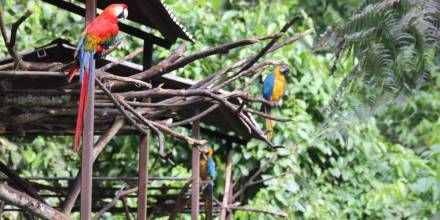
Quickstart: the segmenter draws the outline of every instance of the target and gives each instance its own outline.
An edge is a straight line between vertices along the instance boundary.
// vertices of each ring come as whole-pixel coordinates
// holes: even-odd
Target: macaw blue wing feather
[[[270,101],[271,99],[274,87],[275,78],[275,74],[273,73],[271,73],[264,79],[262,93],[263,93],[263,97],[267,100]]]
[[[207,164],[208,174],[210,177],[212,182],[213,181],[216,179],[217,172],[216,174],[216,166],[214,161],[212,157],[209,157],[207,160]]]

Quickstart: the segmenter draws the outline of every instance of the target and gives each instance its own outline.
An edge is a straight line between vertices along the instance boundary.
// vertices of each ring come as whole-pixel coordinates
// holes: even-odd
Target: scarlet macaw
[[[216,177],[217,173],[216,172],[216,166],[214,161],[212,157],[213,153],[213,148],[209,147],[206,155],[201,154],[200,165],[200,176],[203,181],[209,181],[209,182],[203,191],[203,195],[205,202],[205,212],[206,220],[211,220],[213,219],[212,212],[212,206],[214,181]]]
[[[277,102],[281,99],[284,94],[286,85],[286,78],[285,76],[289,71],[288,67],[286,66],[275,65],[273,71],[264,79],[262,91],[264,99],[268,101],[273,101]],[[271,140],[273,125],[272,119],[266,119],[266,128],[268,132],[267,137]],[[270,114],[271,110],[271,106],[265,105],[263,104],[262,108],[265,113]]]
[[[88,24],[78,45],[75,52],[75,62],[72,66],[69,72],[68,77],[69,82],[78,71],[79,69],[81,88],[79,105],[73,149],[76,153],[80,148],[81,135],[83,120],[83,116],[89,87],[93,82],[88,79],[93,79],[94,70],[94,66],[91,65],[95,55],[100,53],[105,49],[112,45],[119,31],[118,22],[119,19],[126,19],[128,15],[128,7],[124,4],[111,4],[104,9],[103,13],[96,17],[92,22]]]

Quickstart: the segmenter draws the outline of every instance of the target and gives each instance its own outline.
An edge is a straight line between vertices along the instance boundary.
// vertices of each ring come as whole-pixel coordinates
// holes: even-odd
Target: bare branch
[[[173,127],[175,127],[180,126],[194,122],[194,121],[202,119],[204,117],[213,111],[219,106],[218,104],[214,104],[207,109],[202,112],[187,119],[177,122],[173,123],[168,126]]]
[[[133,84],[137,86],[137,87],[141,87],[152,88],[151,84],[140,80],[133,79],[128,77],[124,77],[118,76],[111,74],[106,74],[99,77],[99,78],[104,81],[109,80],[113,80],[117,81],[128,82]]]
[[[251,58],[247,64],[239,71],[235,74],[233,75],[238,75],[239,73],[244,71],[248,69],[254,64],[271,49],[271,48],[284,33],[298,20],[302,18],[302,16],[300,15],[296,15],[298,16],[293,17],[290,21],[285,24],[281,30],[280,33],[283,33],[272,39],[258,54],[252,57]]]
[[[97,213],[95,215],[93,218],[94,220],[98,220],[103,214],[114,206],[115,206],[118,200],[120,200],[121,197],[125,197],[125,196],[138,191],[138,187],[133,188],[131,189],[125,190],[123,189],[127,186],[126,185],[122,185],[124,186],[117,192],[115,196],[112,200],[111,203],[108,204]]]
[[[109,63],[104,66],[100,67],[99,70],[105,71],[126,61],[132,59],[143,52],[143,47],[139,48],[129,54],[114,62]]]
[[[244,211],[251,212],[256,212],[273,215],[276,216],[287,218],[288,216],[289,215],[285,212],[273,211],[265,209],[262,209],[250,207],[245,207],[233,206],[229,206],[228,209]]]
[[[26,19],[32,15],[32,11],[27,10],[24,15],[19,18],[12,26],[11,31],[11,35],[10,39],[9,46],[10,47],[14,48],[15,46],[16,41],[17,31],[19,27]]]
[[[0,183],[0,199],[10,203],[16,206],[31,212],[36,215],[42,218],[47,219],[71,220],[71,218],[55,209],[46,204],[39,201],[31,197],[26,194],[16,190],[12,188],[5,183]]]
[[[139,80],[145,80],[151,76],[153,76],[164,72],[165,68],[182,56],[186,50],[186,46],[184,45],[180,45],[171,55],[164,59],[160,62],[149,69],[147,70],[131,76],[129,77],[131,78]],[[118,89],[127,85],[123,82],[119,82],[112,85],[112,89]]]
[[[2,172],[12,180],[16,188],[25,192],[34,198],[38,200],[43,203],[47,203],[44,200],[27,180],[21,178],[14,170],[10,169],[7,165],[0,161],[0,171]]]
[[[252,185],[252,184],[257,177],[268,168],[271,163],[278,159],[278,154],[276,153],[265,163],[261,165],[259,169],[249,178],[240,190],[236,192],[233,196],[233,201],[235,201],[240,195],[244,193],[247,188]]]

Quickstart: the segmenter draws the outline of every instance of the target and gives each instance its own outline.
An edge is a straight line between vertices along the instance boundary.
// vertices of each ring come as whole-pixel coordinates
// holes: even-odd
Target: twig
[[[104,66],[100,67],[99,70],[105,71],[126,61],[132,59],[143,52],[143,48],[139,48],[134,51],[123,57],[114,62],[109,63]]]
[[[169,127],[175,127],[184,125],[201,119],[213,111],[219,106],[218,104],[214,104],[207,109],[202,112],[191,117],[187,119],[177,122],[170,124]]]
[[[274,211],[263,209],[256,208],[250,207],[245,207],[233,206],[229,206],[228,209],[244,211],[251,212],[256,212],[268,214],[281,217],[287,218],[288,216],[289,215],[285,212]]]
[[[253,109],[245,108],[244,107],[243,111],[258,115],[264,118],[270,119],[275,121],[284,122],[289,122],[294,120],[291,118],[286,118],[276,117],[263,112],[257,111]]]
[[[8,43],[10,48],[11,47],[14,48],[15,46],[16,41],[17,31],[19,27],[26,19],[32,15],[32,11],[28,10],[27,10],[24,15],[19,18],[12,26],[11,31],[11,35],[9,43]]]
[[[127,220],[131,220],[130,212],[128,204],[127,197],[123,196],[125,197],[122,197],[122,200],[124,208],[125,216]]]
[[[31,212],[36,215],[42,218],[47,219],[71,220],[71,218],[48,205],[41,202],[31,197],[26,194],[16,190],[12,188],[5,183],[0,183],[0,199],[21,208]]]
[[[270,177],[268,178],[255,181],[251,182],[248,186],[249,187],[255,185],[275,179],[286,176],[288,174],[292,173],[292,172],[290,169],[286,171],[279,175]]]
[[[140,114],[133,108],[125,102],[123,98],[119,96],[117,99],[120,104],[126,108],[140,120],[144,123],[154,131],[155,131],[158,137],[159,141],[159,154],[161,157],[165,157],[164,146],[164,136],[163,134],[157,127],[153,122],[145,118]]]
[[[192,182],[192,179],[185,184],[180,192],[177,197],[176,201],[173,206],[171,212],[170,217],[169,215],[169,220],[173,220],[176,219],[177,215],[181,210],[183,208],[184,208],[189,199],[184,200],[184,197],[187,192],[189,189],[189,187]]]
[[[273,65],[283,63],[280,61],[265,61],[261,63],[260,63],[254,67],[249,69],[245,71],[240,72],[239,74],[233,75],[229,77],[222,82],[215,86],[215,87],[212,89],[216,91],[235,80],[241,77],[243,77],[249,74],[254,73],[260,69],[269,65]]]
[[[130,194],[138,191],[138,188],[136,187],[131,189],[125,190],[123,189],[127,186],[126,185],[122,185],[124,186],[117,192],[115,196],[112,200],[111,203],[108,204],[104,207],[97,213],[95,215],[93,218],[93,220],[98,220],[103,214],[114,206],[115,206],[117,202],[120,198]]]
[[[233,75],[238,75],[239,73],[244,71],[248,69],[255,63],[271,49],[271,48],[284,33],[298,20],[302,18],[302,16],[301,15],[297,15],[291,19],[288,23],[286,23],[279,33],[283,33],[279,35],[271,40],[257,55],[252,57],[248,63],[239,71],[235,74]]]
[[[37,191],[36,191],[30,183],[26,180],[21,178],[14,170],[10,169],[7,165],[0,161],[0,171],[4,173],[7,176],[14,182],[15,188],[16,188],[23,191],[43,203],[46,203],[42,197],[38,195]]]
[[[139,87],[143,86],[144,87],[151,89],[152,88],[151,84],[143,81],[134,79],[127,77],[123,77],[110,74],[107,74],[100,77],[99,77],[100,79],[105,81],[108,80],[114,80],[118,81],[127,82],[131,83]]]
[[[151,126],[152,129],[156,128],[171,135],[176,138],[177,138],[186,142],[190,145],[196,147],[205,145],[208,142],[205,140],[198,140],[182,134],[178,133],[166,126],[156,122],[148,120],[137,112],[130,106],[123,101],[121,101],[121,105],[122,104],[135,115],[141,120],[148,126]],[[159,135],[162,132],[158,132]]]
[[[116,41],[114,44],[107,49],[105,50],[100,54],[99,53],[99,57],[95,57],[95,58],[99,58],[104,57],[108,55],[114,51],[121,43],[121,41]]]
[[[2,10],[0,10],[0,27],[4,42],[10,55],[11,55],[14,60],[15,66],[19,66],[21,65],[25,67],[29,67],[28,66],[27,64],[26,66],[22,60],[22,57],[18,54],[15,48],[16,36],[17,31],[19,26],[30,16],[32,15],[32,12],[28,10],[28,12],[27,10],[23,16],[22,16],[12,25],[10,38],[7,36],[6,29],[3,18]]]
[[[4,201],[0,200],[0,219],[2,219],[3,211],[4,211],[5,203]]]
[[[162,73],[166,67],[173,63],[179,58],[181,57],[186,50],[187,49],[185,45],[180,45],[171,55],[161,61],[157,64],[147,70],[137,74],[130,76],[130,78],[141,80],[146,80],[145,74],[146,75],[155,75],[158,73]],[[123,82],[119,82],[112,85],[112,89],[118,89],[123,87],[127,84]]]
[[[242,188],[233,195],[233,201],[235,201],[241,194],[245,192],[246,189],[250,186],[251,186],[255,179],[256,178],[264,171],[268,168],[271,163],[278,159],[278,154],[276,153],[265,163],[262,165],[260,167],[247,181],[242,187]],[[234,184],[235,186],[235,183]]]
[[[98,85],[104,92],[112,101],[129,122],[134,126],[141,132],[144,134],[147,134],[147,131],[138,124],[129,114],[119,102],[119,101],[105,86],[99,79],[96,79],[96,82]]]
[[[130,78],[140,79],[145,80],[153,78],[151,77],[156,77],[172,71],[185,66],[193,61],[213,55],[218,54],[222,54],[226,53],[230,50],[235,48],[253,44],[260,42],[264,40],[277,38],[282,35],[278,32],[277,34],[265,36],[264,37],[247,39],[224,44],[222,45],[189,55],[180,59],[173,59],[175,60],[169,59],[173,62],[165,62],[161,64],[157,64],[162,68],[156,68],[154,67],[140,73],[130,76]],[[123,85],[119,84],[114,87],[119,88]],[[173,53],[172,56],[175,54],[177,53]],[[182,52],[179,57],[183,54]]]

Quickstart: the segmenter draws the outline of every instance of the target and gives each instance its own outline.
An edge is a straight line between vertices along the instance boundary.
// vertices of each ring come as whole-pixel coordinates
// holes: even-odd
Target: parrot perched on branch
[[[265,100],[270,101],[278,102],[283,96],[285,91],[286,83],[286,75],[289,71],[289,68],[287,66],[275,65],[273,71],[264,79],[262,91],[263,96]],[[267,135],[268,139],[272,138],[273,123],[271,119],[266,119],[266,128],[268,132]],[[262,110],[267,114],[271,115],[271,106],[265,105],[263,103]]]
[[[200,160],[200,178],[204,181],[209,181],[209,182],[203,191],[203,196],[205,203],[205,219],[207,220],[211,220],[213,219],[212,212],[212,208],[214,180],[215,180],[217,174],[216,171],[216,166],[214,161],[212,157],[213,153],[213,148],[209,147],[206,155],[202,154]]]
[[[118,20],[127,18],[128,14],[128,7],[124,4],[111,4],[104,9],[103,13],[96,17],[92,22],[88,24],[78,45],[75,52],[75,61],[68,73],[68,79],[69,83],[76,74],[79,70],[81,87],[78,113],[76,127],[73,149],[75,152],[79,151],[81,138],[84,111],[90,85],[95,82],[89,81],[94,78],[94,66],[91,65],[95,55],[101,53],[112,45],[119,31]]]

